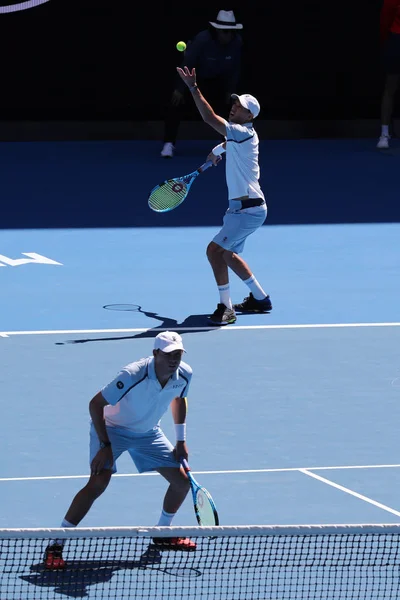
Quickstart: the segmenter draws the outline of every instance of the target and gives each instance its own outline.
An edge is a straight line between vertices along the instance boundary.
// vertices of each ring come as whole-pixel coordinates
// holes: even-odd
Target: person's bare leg
[[[218,286],[224,286],[229,284],[229,277],[227,264],[223,256],[225,251],[221,246],[212,241],[209,244],[207,248],[207,257],[209,261],[213,271],[215,280]]]
[[[190,489],[190,484],[186,474],[182,468],[161,467],[156,470],[170,483],[164,497],[162,513],[160,519],[159,526],[170,525],[173,518],[185,499]],[[188,538],[184,537],[176,537],[168,538],[156,537],[152,539],[155,545],[162,548],[168,548],[172,547],[176,550],[189,551],[195,550],[197,544]],[[150,546],[144,557],[146,561],[148,557],[152,562],[155,558],[157,563],[159,557],[158,553],[154,554],[154,549]]]
[[[175,514],[179,509],[186,497],[190,489],[190,485],[187,477],[182,468],[181,469],[170,467],[161,467],[156,469],[169,483],[169,485],[164,498],[163,505],[163,509],[166,513]]]
[[[103,469],[99,474],[91,475],[87,484],[76,494],[65,516],[65,520],[74,525],[77,526],[86,515],[94,502],[105,490],[108,486],[112,475],[111,469]]]
[[[216,310],[211,317],[213,323],[224,325],[235,322],[236,318],[235,314],[232,308],[232,303],[230,295],[230,291],[228,267],[224,257],[225,250],[213,241],[209,243],[207,250],[207,256],[213,271],[215,280],[217,284],[220,300]],[[223,309],[220,305],[223,305]]]
[[[110,469],[103,469],[99,474],[91,475],[87,483],[75,496],[64,518],[63,522],[68,523],[68,527],[76,527],[86,515],[90,509],[93,503],[106,489],[110,481],[112,473]],[[58,545],[63,546],[65,542],[65,538],[58,538],[50,541],[49,549],[54,545]]]
[[[223,258],[225,263],[238,277],[244,281],[249,279],[252,275],[252,271],[246,262],[237,254],[233,252],[227,251],[223,251]]]

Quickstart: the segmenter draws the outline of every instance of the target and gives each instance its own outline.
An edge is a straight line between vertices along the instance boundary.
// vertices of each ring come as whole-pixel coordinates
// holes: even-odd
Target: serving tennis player
[[[233,102],[228,121],[217,115],[202,94],[197,85],[195,69],[177,67],[177,71],[191,93],[197,108],[203,120],[220,134],[225,137],[225,141],[214,148],[207,158],[216,166],[226,152],[226,178],[229,200],[229,207],[224,216],[222,228],[207,247],[207,256],[212,268],[219,292],[220,301],[210,319],[214,324],[223,325],[234,323],[236,319],[235,310],[245,313],[264,313],[272,310],[272,304],[269,295],[265,292],[247,264],[239,255],[243,250],[246,239],[264,224],[267,214],[267,208],[265,198],[259,183],[260,172],[258,160],[259,148],[259,139],[252,122],[259,115],[260,105],[256,98],[248,94],[232,95]],[[228,267],[249,287],[250,293],[241,303],[233,305],[231,300]]]
[[[181,336],[176,332],[163,331],[156,336],[152,356],[138,360],[125,366],[110,383],[101,389],[88,404],[91,418],[90,439],[90,478],[84,487],[76,494],[61,524],[62,528],[76,527],[86,515],[94,502],[106,489],[113,473],[117,471],[116,462],[123,452],[128,451],[139,473],[156,470],[168,481],[169,486],[165,495],[158,526],[169,526],[190,490],[189,480],[179,461],[188,458],[188,449],[186,443],[186,400],[192,375],[191,367],[182,361],[184,349]],[[62,553],[65,539],[56,539],[46,548],[44,560],[47,569],[61,569],[66,566]],[[155,544],[162,544],[163,549],[194,550],[197,545],[188,538],[174,537],[153,540]],[[176,431],[175,448],[160,428],[160,420],[170,405]]]

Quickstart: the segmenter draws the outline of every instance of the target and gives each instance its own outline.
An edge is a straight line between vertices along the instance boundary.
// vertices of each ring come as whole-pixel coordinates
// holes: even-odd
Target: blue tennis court
[[[219,299],[204,249],[220,225],[184,203],[181,216],[163,216],[145,215],[142,226],[127,216],[124,225],[106,227],[96,212],[98,197],[104,212],[105,193],[115,194],[117,212],[133,191],[137,203],[145,204],[144,189],[130,190],[127,169],[132,167],[126,142],[75,147],[47,144],[9,145],[7,184],[2,183],[11,205],[34,187],[33,203],[44,197],[50,215],[56,202],[66,207],[65,222],[84,200],[91,207],[82,214],[83,226],[7,229],[0,231],[0,324],[2,420],[0,432],[6,450],[0,474],[1,495],[0,528],[58,528],[71,499],[88,478],[89,401],[126,363],[151,354],[154,337],[162,328],[181,332],[194,375],[189,398],[188,439],[191,467],[197,479],[211,491],[219,510],[221,525],[396,523],[400,522],[398,439],[400,372],[397,356],[400,341],[399,296],[399,223],[267,224],[247,241],[244,256],[271,296],[274,308],[270,314],[240,316],[234,326],[211,328],[207,318]],[[99,498],[81,525],[86,527],[155,526],[166,487],[160,475],[137,475],[128,456],[123,456],[109,489]],[[154,174],[146,162],[148,189],[172,171],[184,171],[202,162],[203,141],[186,156],[159,163]],[[384,171],[388,193],[395,194],[393,171],[399,156],[380,157],[364,148],[363,152],[353,148],[353,159]],[[321,175],[309,191],[322,202],[341,201],[337,191],[328,188]],[[94,168],[75,189],[64,177],[66,167],[74,169],[79,161]],[[177,526],[196,525],[189,496],[172,524]],[[289,189],[272,177],[273,204],[289,202]],[[248,293],[241,281],[231,279],[233,301],[240,301]],[[193,188],[191,204],[203,202],[206,175]],[[168,413],[161,422],[166,433],[174,440],[172,417]],[[17,164],[27,159],[27,180],[16,179]],[[376,195],[374,203],[383,200],[363,179],[359,194]],[[225,194],[220,180],[216,192],[222,220]],[[92,227],[88,221],[91,211],[102,226]],[[51,155],[54,165],[49,174],[47,161]],[[339,148],[332,142],[333,162]],[[278,152],[281,170],[286,157]],[[310,140],[304,148],[316,152]],[[211,178],[224,178],[214,169]],[[95,166],[99,160],[104,168],[99,172]],[[146,152],[157,152],[149,144]],[[288,142],[288,155],[294,147]]]

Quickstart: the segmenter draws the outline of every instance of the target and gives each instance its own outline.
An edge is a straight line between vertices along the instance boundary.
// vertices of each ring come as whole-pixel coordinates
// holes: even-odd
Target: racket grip
[[[199,174],[200,173],[204,171],[213,165],[212,161],[207,161],[201,165],[198,169]]]
[[[190,468],[186,459],[182,458],[180,460],[182,466],[186,472],[190,471]]]

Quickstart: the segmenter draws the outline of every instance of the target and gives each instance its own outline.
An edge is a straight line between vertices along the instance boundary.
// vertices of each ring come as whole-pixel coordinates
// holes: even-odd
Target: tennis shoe
[[[212,323],[218,325],[226,325],[234,323],[236,320],[236,316],[235,311],[231,308],[226,307],[223,303],[219,303],[216,309],[213,314],[209,318]]]
[[[377,146],[378,149],[388,149],[389,147],[389,142],[390,136],[385,135],[381,135],[378,141]]]
[[[153,540],[154,544],[161,550],[189,551],[194,551],[196,548],[196,543],[189,538],[176,537],[168,538],[159,538],[155,537]]]
[[[63,546],[58,544],[54,544],[47,547],[45,551],[44,564],[47,569],[56,570],[65,569],[66,563],[62,556]]]
[[[265,299],[259,300],[255,299],[252,293],[250,292],[249,296],[245,298],[242,303],[234,304],[233,308],[241,312],[252,313],[264,313],[272,311],[272,303],[268,294]]]
[[[172,158],[174,155],[175,149],[174,145],[170,142],[165,142],[163,148],[161,152],[161,157],[166,158]]]

